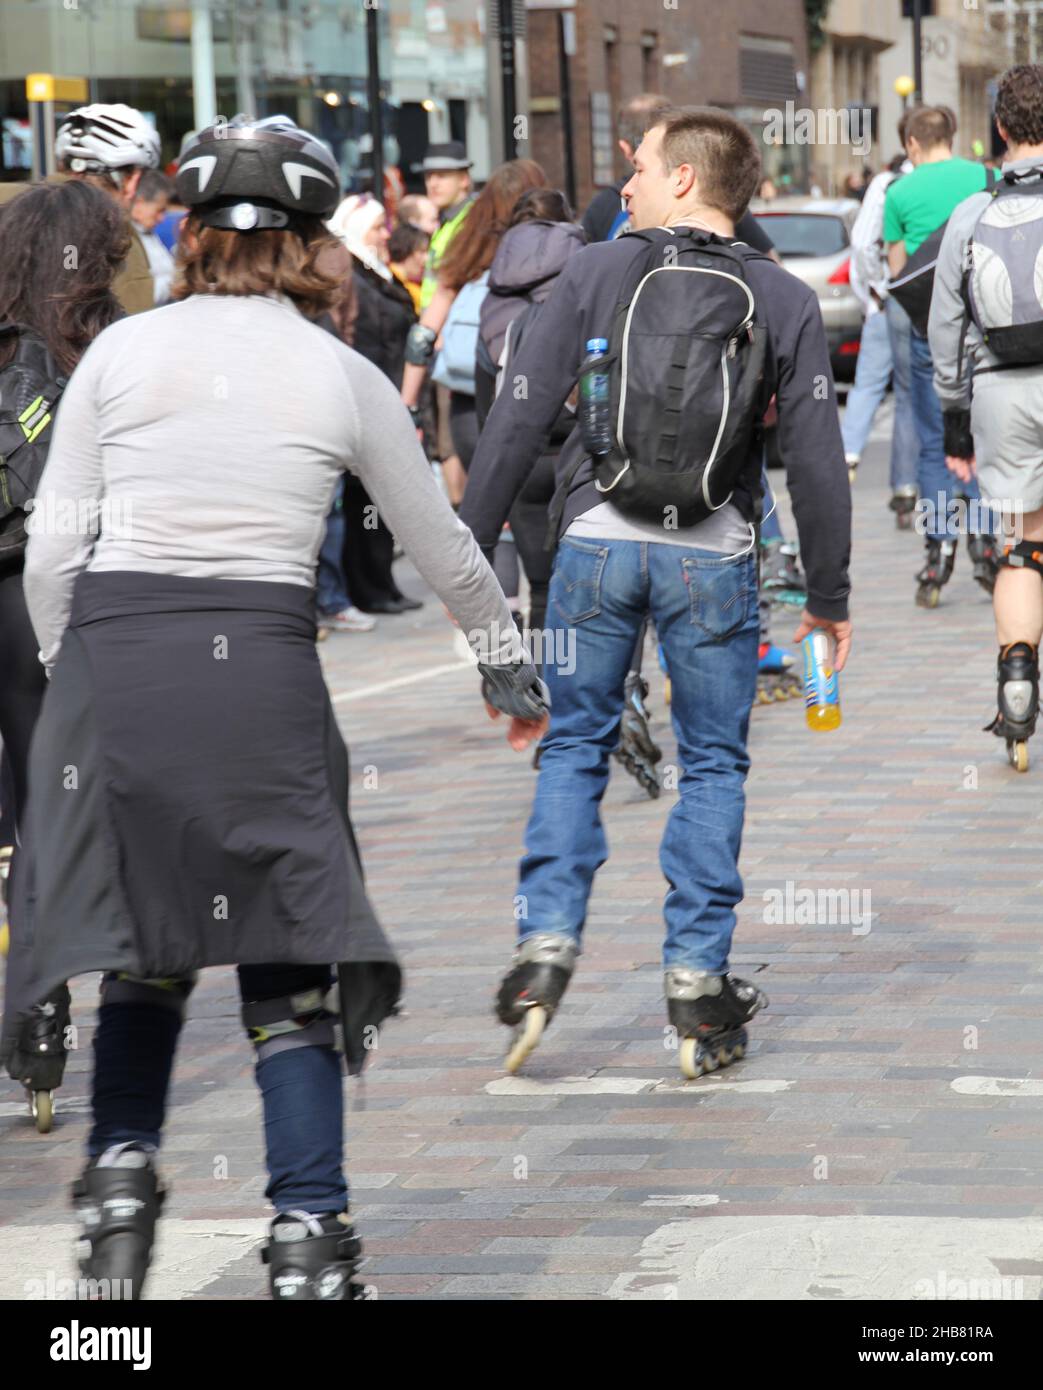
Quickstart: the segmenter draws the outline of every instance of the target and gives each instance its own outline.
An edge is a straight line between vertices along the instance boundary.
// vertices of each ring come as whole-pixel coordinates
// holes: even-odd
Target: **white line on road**
[[[342,693],[332,698],[332,704],[345,703],[384,693],[391,690],[408,686],[449,673],[468,669],[473,671],[476,663],[461,661],[430,668],[388,681]]]
[[[951,1089],[959,1094],[966,1095],[1016,1097],[1043,1097],[1043,1080],[997,1077],[965,1076],[956,1078],[950,1083]]]

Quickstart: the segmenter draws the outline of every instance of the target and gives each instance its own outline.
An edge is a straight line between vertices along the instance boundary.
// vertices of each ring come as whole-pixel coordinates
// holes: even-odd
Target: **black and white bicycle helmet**
[[[287,226],[293,213],[329,218],[340,198],[340,175],[337,163],[326,146],[286,116],[278,115],[256,120],[240,115],[199,132],[184,148],[175,181],[180,198],[206,225],[244,231]]]
[[[160,165],[161,148],[158,132],[140,112],[124,104],[102,104],[96,103],[76,109],[62,118],[56,132],[55,153],[58,163],[76,173],[93,172],[111,173],[117,170],[132,167],[153,169]]]

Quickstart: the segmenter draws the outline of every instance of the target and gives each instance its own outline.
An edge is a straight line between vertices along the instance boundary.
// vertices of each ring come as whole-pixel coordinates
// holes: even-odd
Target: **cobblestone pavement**
[[[718,1298],[1039,1297],[1043,1272],[1043,979],[1040,968],[1041,798],[1043,764],[1018,778],[998,741],[979,731],[994,710],[994,644],[988,600],[972,582],[965,551],[936,613],[912,605],[921,541],[894,528],[887,499],[883,423],[856,482],[856,649],[841,683],[844,726],[828,736],[805,731],[799,701],[755,711],[743,869],[746,887],[732,963],[769,992],[772,1007],[755,1022],[748,1059],[718,1077],[682,1084],[661,1003],[659,835],[674,793],[653,804],[616,768],[604,806],[613,855],[597,881],[584,954],[564,1009],[520,1079],[502,1073],[505,1032],[491,1019],[491,994],[510,954],[515,871],[534,775],[485,717],[438,604],[429,596],[422,613],[382,619],[374,635],[333,635],[322,654],[353,761],[353,808],[373,897],[405,960],[408,1016],[387,1026],[364,1088],[350,1082],[348,1154],[357,1219],[370,1258],[365,1273],[383,1298]],[[265,1215],[259,1113],[230,970],[211,971],[193,997],[174,1087],[164,1157],[173,1189],[151,1290],[153,1297],[259,1298],[265,1286],[254,1246]],[[67,1186],[80,1164],[94,981],[80,980],[75,992],[79,1037],[53,1135],[36,1136],[12,1087],[0,1091],[0,1297],[29,1297],[71,1272]],[[650,703],[670,761],[673,750],[657,671]],[[838,890],[806,921],[802,890]]]

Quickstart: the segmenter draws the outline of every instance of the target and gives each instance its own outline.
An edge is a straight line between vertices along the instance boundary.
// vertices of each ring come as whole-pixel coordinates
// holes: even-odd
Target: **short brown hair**
[[[634,151],[639,146],[646,131],[661,123],[664,116],[676,109],[673,103],[663,95],[652,93],[643,93],[629,100],[620,107],[617,113],[617,138],[626,142]]]
[[[298,216],[286,230],[266,229],[244,232],[205,226],[190,212],[180,237],[178,272],[170,295],[175,301],[196,294],[240,296],[281,294],[287,296],[305,316],[315,318],[336,302],[342,289],[339,280],[318,269],[317,262],[323,249],[339,244],[319,218]]]
[[[995,120],[1004,128],[1012,144],[1043,145],[1043,68],[1038,65],[1023,64],[1010,67],[1002,76],[998,85],[995,107]]]
[[[762,175],[761,159],[754,136],[745,125],[725,111],[711,107],[694,107],[675,110],[658,123],[664,130],[662,150],[664,164],[668,171],[684,164],[690,165],[698,176],[700,193],[704,204],[725,213],[734,223],[744,214],[761,181]]]
[[[942,145],[951,147],[955,134],[955,117],[949,108],[933,106],[922,106],[912,109],[906,116],[904,128],[904,143],[908,145],[909,140],[915,138],[920,146],[926,150],[932,149]]]

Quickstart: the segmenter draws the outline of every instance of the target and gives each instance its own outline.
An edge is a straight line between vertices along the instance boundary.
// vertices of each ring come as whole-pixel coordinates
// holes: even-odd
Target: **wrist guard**
[[[407,364],[424,367],[428,365],[434,351],[434,345],[438,335],[435,330],[415,323],[409,330],[406,346],[405,360]]]
[[[970,426],[970,409],[955,409],[943,411],[944,437],[944,453],[948,456],[967,460],[975,455],[975,448]]]
[[[482,678],[482,695],[493,708],[511,717],[527,721],[539,721],[550,709],[550,694],[544,682],[539,678],[533,665],[528,662],[518,662],[510,665],[488,665],[479,663],[478,668]]]

